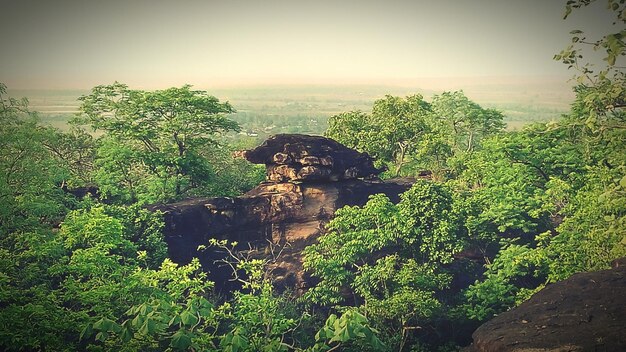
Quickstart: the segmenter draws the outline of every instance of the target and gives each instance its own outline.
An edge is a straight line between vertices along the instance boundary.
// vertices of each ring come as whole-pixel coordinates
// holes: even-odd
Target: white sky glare
[[[570,76],[565,66],[552,60],[552,56],[568,44],[571,29],[584,29],[592,38],[594,33],[605,33],[611,22],[604,9],[606,1],[601,0],[591,8],[576,12],[566,21],[562,20],[566,0],[453,0],[308,1],[290,0],[158,1],[136,0],[131,1],[61,0],[54,1],[0,0],[0,81],[12,88],[84,88],[120,81],[135,87],[158,88],[187,83],[199,86],[263,83],[377,83],[425,77],[539,76]]]

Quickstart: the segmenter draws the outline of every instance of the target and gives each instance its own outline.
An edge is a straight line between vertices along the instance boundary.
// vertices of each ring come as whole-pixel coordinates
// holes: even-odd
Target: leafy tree
[[[376,155],[374,149],[369,144],[371,136],[372,120],[368,114],[360,111],[351,111],[332,116],[328,120],[329,126],[325,133],[327,137],[335,139],[345,145],[352,148],[370,153],[372,156]]]
[[[418,182],[408,191],[403,194],[401,202],[396,206],[383,195],[373,195],[364,207],[345,207],[337,211],[334,219],[328,224],[327,233],[320,237],[319,242],[305,249],[304,267],[321,281],[304,296],[316,303],[326,305],[337,304],[348,301],[347,290],[352,289],[355,295],[352,303],[357,304],[388,337],[401,336],[394,344],[403,347],[410,331],[441,315],[445,302],[435,294],[449,288],[452,276],[444,267],[453,261],[453,254],[464,248],[466,240],[458,227],[458,219],[453,209],[451,195],[446,187],[428,182]]]
[[[398,176],[406,161],[406,157],[417,150],[420,140],[424,136],[428,129],[426,122],[427,117],[430,112],[430,105],[424,101],[421,95],[417,94],[403,98],[388,95],[383,99],[376,100],[370,116],[358,111],[332,116],[329,120],[329,127],[325,135],[348,146],[368,153],[380,162],[395,165],[394,175]]]
[[[79,341],[80,330],[90,322],[121,315],[129,304],[135,304],[154,296],[163,295],[164,282],[150,276],[156,271],[149,269],[151,258],[163,257],[164,244],[161,238],[141,243],[133,242],[133,236],[145,239],[151,238],[150,232],[154,225],[147,224],[159,220],[149,216],[122,221],[108,214],[103,206],[95,206],[88,209],[75,210],[69,213],[59,232],[44,227],[32,230],[19,230],[2,237],[0,241],[0,250],[5,254],[0,269],[4,281],[1,289],[0,298],[3,308],[0,312],[0,324],[4,327],[0,336],[0,344],[3,350],[15,350],[28,349],[75,350],[86,346]],[[124,225],[125,221],[135,224],[133,233]],[[146,229],[145,233],[140,232],[140,228]]]
[[[48,127],[49,138],[42,142],[44,146],[55,159],[64,171],[62,185],[62,187],[71,188],[85,187],[93,185],[92,173],[94,169],[95,147],[94,137],[82,129],[72,126],[69,131],[60,131]]]
[[[612,33],[605,34],[600,38],[587,38],[585,33],[578,29],[571,31],[571,44],[553,58],[562,62],[577,71],[574,78],[578,85],[575,87],[576,97],[568,123],[585,129],[589,134],[601,133],[608,130],[625,128],[626,116],[624,109],[626,101],[626,74],[623,69],[626,52],[626,45],[624,40],[626,33],[624,26],[626,22],[626,3],[618,0],[607,0],[607,8],[614,14]],[[586,48],[603,51],[604,55],[605,66],[597,69],[589,62],[585,60]],[[564,20],[576,9],[581,9],[595,2],[595,0],[567,0]]]
[[[134,202],[138,200],[140,194],[150,193],[146,186],[159,180],[153,175],[146,174],[146,171],[142,164],[140,152],[136,151],[130,146],[120,143],[116,138],[103,138],[99,140],[94,163],[94,169],[92,176],[99,188],[100,194],[105,198],[118,200],[122,202]],[[153,182],[146,182],[146,178],[150,180],[156,178]]]
[[[473,284],[465,293],[467,300],[464,307],[469,318],[480,320],[486,320],[521,303],[527,299],[534,293],[544,287],[546,274],[546,259],[527,245],[507,244],[498,254],[492,263],[488,264],[484,279]]]
[[[53,130],[39,125],[37,115],[28,110],[28,103],[26,99],[19,100],[14,98],[6,97],[6,86],[0,83],[0,232],[8,233],[18,229],[37,227],[42,223],[51,223],[59,220],[66,210],[65,203],[65,196],[57,185],[61,183],[67,173],[45,146],[55,137]]]
[[[503,115],[494,109],[485,109],[469,99],[460,91],[451,93],[445,92],[434,97],[432,103],[425,102],[420,94],[401,98],[387,95],[384,99],[377,100],[374,104],[371,115],[358,111],[339,114],[331,117],[326,135],[350,147],[367,152],[380,162],[394,166],[394,175],[398,176],[403,169],[412,169],[413,175],[425,168],[431,170],[437,179],[443,179],[443,172],[448,166],[448,159],[454,154],[465,153],[474,151],[482,139],[499,132],[504,128]]]
[[[404,165],[406,161],[406,156],[415,152],[420,140],[428,130],[428,126],[426,120],[430,112],[430,105],[424,101],[421,95],[418,94],[404,98],[394,97],[389,95],[382,99],[375,101],[372,111],[375,127],[371,132],[379,137],[375,139],[374,148],[379,151],[375,156],[384,160],[393,160],[395,164],[395,168],[394,175],[399,175],[401,169]]]
[[[556,235],[542,234],[537,238],[538,244],[538,253],[547,258],[548,274],[548,282],[554,282],[565,279],[577,272],[599,270],[609,268],[612,260],[626,255],[626,197],[626,169],[622,167],[617,169],[611,169],[604,167],[597,167],[586,174],[587,182],[582,188],[569,197],[567,204],[561,213],[564,217],[563,222],[558,226]]]
[[[624,156],[624,73],[619,63],[624,57],[623,25],[626,21],[624,2],[609,0],[608,7],[616,16],[615,24],[621,25],[618,31],[595,40],[588,40],[580,29],[572,31],[572,44],[555,57],[578,71],[575,89],[576,97],[570,113],[561,120],[550,124],[532,126],[521,132],[508,134],[499,138],[497,149],[504,152],[503,156],[515,165],[526,167],[524,174],[535,178],[526,190],[536,190],[524,196],[535,200],[524,208],[528,216],[549,217],[550,226],[543,231],[538,227],[524,229],[526,236],[516,236],[513,243],[508,242],[489,266],[484,280],[478,281],[466,291],[468,314],[475,318],[484,319],[518,304],[549,283],[565,279],[577,272],[609,268],[610,261],[626,254],[624,226],[625,212],[623,192],[626,185],[626,160]],[[585,45],[605,51],[606,66],[596,71],[590,63],[584,61]],[[587,7],[593,0],[569,0],[566,5],[566,19],[573,10]],[[512,190],[490,199],[505,199],[516,193]],[[497,183],[489,185],[480,185],[486,189],[497,187]]]
[[[624,200],[626,177],[616,178],[615,176],[623,175],[623,171],[601,168],[592,170],[585,175],[588,182],[578,190],[572,191],[570,187],[561,188],[562,184],[548,184],[547,192],[552,199],[559,199],[564,206],[554,212],[562,218],[562,222],[556,229],[536,234],[532,241],[521,244],[522,239],[504,246],[488,269],[484,280],[478,281],[467,290],[466,295],[468,299],[467,310],[470,317],[483,320],[508,309],[524,301],[547,284],[563,280],[578,272],[598,270],[609,268],[612,260],[626,255],[626,234],[624,225],[626,217],[626,204]]]
[[[474,150],[482,138],[496,133],[502,131],[505,126],[502,113],[494,109],[485,109],[476,103],[468,99],[461,90],[454,92],[445,92],[439,95],[435,95],[432,100],[432,108],[434,117],[437,124],[443,124],[442,128],[446,131],[445,135],[448,136],[451,147],[455,152],[470,152]]]
[[[111,140],[101,146],[108,162],[103,172],[110,168],[116,169],[115,163],[132,163],[134,168],[156,180],[150,183],[158,189],[157,199],[179,198],[193,189],[204,186],[214,173],[206,159],[201,156],[204,150],[210,150],[219,146],[215,136],[220,133],[239,130],[237,123],[224,116],[235,111],[229,104],[224,103],[202,91],[193,91],[190,86],[153,91],[130,90],[126,85],[116,83],[112,85],[94,87],[90,95],[80,97],[82,117],[76,121],[89,124],[95,131],[104,131]],[[125,164],[118,172],[135,173]],[[133,154],[129,160],[121,161],[117,159],[127,157],[130,150]],[[126,185],[130,186],[131,180],[124,175]]]

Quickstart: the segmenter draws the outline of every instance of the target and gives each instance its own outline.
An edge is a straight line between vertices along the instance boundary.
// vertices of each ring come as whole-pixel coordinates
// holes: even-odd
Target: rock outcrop
[[[294,134],[279,134],[268,139],[260,146],[252,150],[242,152],[242,156],[252,163],[265,164],[267,169],[267,180],[280,182],[289,181],[336,181],[370,177],[380,174],[383,170],[374,167],[373,160],[369,155],[349,148],[331,139],[318,136],[313,136]]]
[[[399,195],[411,186],[412,180],[400,179],[383,182],[373,177],[382,171],[373,166],[372,160],[367,154],[356,152],[328,138],[299,135],[276,135],[257,148],[241,153],[250,161],[267,165],[269,182],[263,183],[242,196],[234,198],[209,198],[193,199],[170,204],[150,207],[164,212],[165,228],[165,238],[169,248],[170,259],[183,265],[196,256],[218,285],[231,278],[230,268],[221,268],[216,260],[225,256],[214,248],[198,251],[198,246],[207,245],[211,238],[237,241],[241,250],[252,249],[256,256],[270,259],[268,269],[277,286],[301,291],[307,287],[307,279],[302,270],[301,250],[314,242],[336,210],[346,205],[365,205],[370,195],[383,193],[395,202],[399,202]]]
[[[576,274],[568,279],[548,286],[519,306],[492,319],[479,327],[473,334],[473,345],[467,350],[476,352],[507,351],[552,351],[556,352],[575,351],[626,351],[626,257],[614,262],[614,269]]]

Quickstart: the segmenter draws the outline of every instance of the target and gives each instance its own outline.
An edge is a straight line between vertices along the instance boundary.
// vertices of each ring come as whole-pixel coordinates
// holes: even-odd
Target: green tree
[[[346,303],[356,304],[395,345],[401,347],[406,343],[409,333],[442,315],[446,304],[440,293],[448,288],[452,278],[451,273],[444,267],[453,261],[453,255],[465,247],[466,239],[458,225],[458,217],[454,210],[449,189],[439,184],[423,181],[416,184],[402,195],[400,203],[395,206],[385,195],[373,195],[364,207],[345,207],[337,211],[334,219],[328,224],[327,233],[320,237],[319,242],[306,248],[304,252],[304,267],[321,281],[304,295],[317,304],[330,305]],[[349,289],[354,295],[346,295]]]
[[[432,100],[432,108],[435,121],[436,124],[441,124],[449,139],[449,143],[455,152],[470,152],[474,150],[482,138],[493,134],[502,131],[505,126],[502,113],[494,109],[484,109],[478,104],[468,99],[461,90],[454,92],[445,92],[439,95],[435,95]]]
[[[50,152],[46,145],[52,142],[56,136],[54,130],[40,125],[37,115],[28,110],[28,101],[24,99],[20,100],[6,96],[6,86],[0,83],[0,233],[7,233],[20,229],[35,228],[58,221],[67,210],[65,204],[66,198],[59,186],[66,177],[67,171]]]
[[[609,130],[626,128],[626,113],[624,109],[626,105],[626,74],[624,70],[624,59],[626,55],[626,45],[624,39],[626,35],[626,3],[618,0],[607,0],[607,9],[613,13],[613,25],[610,33],[606,34],[599,38],[588,38],[583,30],[577,29],[571,31],[571,44],[553,58],[562,62],[578,72],[573,76],[578,85],[575,87],[576,97],[568,123],[584,129],[589,133],[601,133]],[[575,10],[580,11],[597,0],[567,0],[564,20]],[[585,60],[589,48],[603,51],[605,66],[597,68],[590,62]]]
[[[406,163],[408,155],[416,152],[420,141],[428,131],[427,118],[430,113],[430,106],[421,95],[417,94],[404,98],[388,95],[383,99],[375,101],[371,115],[357,111],[333,116],[329,119],[329,127],[325,135],[348,146],[368,153],[380,162],[394,166],[394,175],[399,175],[402,168]]]
[[[111,167],[116,168],[116,159],[127,156],[127,151],[133,151],[133,167],[142,171],[154,179],[152,186],[158,189],[157,199],[178,198],[206,184],[214,173],[209,163],[201,154],[218,146],[216,135],[230,131],[238,131],[240,126],[236,123],[225,116],[235,110],[227,103],[222,103],[216,98],[203,91],[192,90],[190,86],[153,91],[130,90],[126,85],[116,83],[112,85],[95,87],[90,94],[80,98],[82,116],[76,121],[89,124],[95,131],[104,131],[112,141],[100,147],[109,150],[104,152],[112,162],[105,162]],[[132,169],[118,172],[133,173]],[[130,180],[125,177],[128,186]]]
[[[374,139],[374,147],[380,152],[373,156],[389,160],[392,160],[395,165],[394,175],[399,175],[402,167],[405,165],[407,155],[414,153],[419,145],[419,141],[428,131],[427,119],[430,113],[430,104],[423,100],[421,95],[417,94],[403,98],[395,97],[387,95],[384,99],[375,101],[372,111],[372,116],[375,126],[370,131],[378,137]]]
[[[68,188],[89,186],[93,185],[92,173],[94,169],[94,162],[96,146],[93,136],[82,129],[72,126],[69,131],[59,131],[48,126],[49,138],[42,142],[44,146],[64,170],[62,185]]]
[[[448,159],[455,154],[467,153],[475,150],[482,139],[502,131],[505,126],[502,113],[493,109],[485,109],[467,98],[462,91],[456,92],[445,92],[434,97],[432,103],[427,103],[420,94],[401,98],[388,95],[383,99],[375,101],[371,114],[356,111],[335,115],[330,118],[326,135],[350,147],[369,153],[380,163],[393,166],[393,175],[398,176],[402,170],[412,170],[408,173],[418,174],[420,170],[427,169],[432,171],[436,179],[442,180],[444,171],[448,166]]]

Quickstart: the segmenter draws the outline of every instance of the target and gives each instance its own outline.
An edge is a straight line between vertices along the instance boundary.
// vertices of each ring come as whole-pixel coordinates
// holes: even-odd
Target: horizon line
[[[571,75],[541,75],[487,75],[465,76],[428,76],[404,78],[321,78],[292,78],[228,78],[202,79],[202,82],[191,82],[180,83],[184,80],[156,83],[136,84],[139,82],[126,82],[119,80],[95,84],[74,84],[64,87],[54,84],[45,84],[38,87],[28,84],[18,84],[16,88],[10,83],[6,84],[9,91],[38,90],[55,91],[88,90],[96,86],[112,84],[116,82],[127,84],[131,89],[157,90],[188,85],[198,89],[218,89],[241,88],[285,87],[346,86],[375,86],[408,87],[420,84],[469,84],[474,85],[513,84],[535,83],[546,80],[571,86]]]

